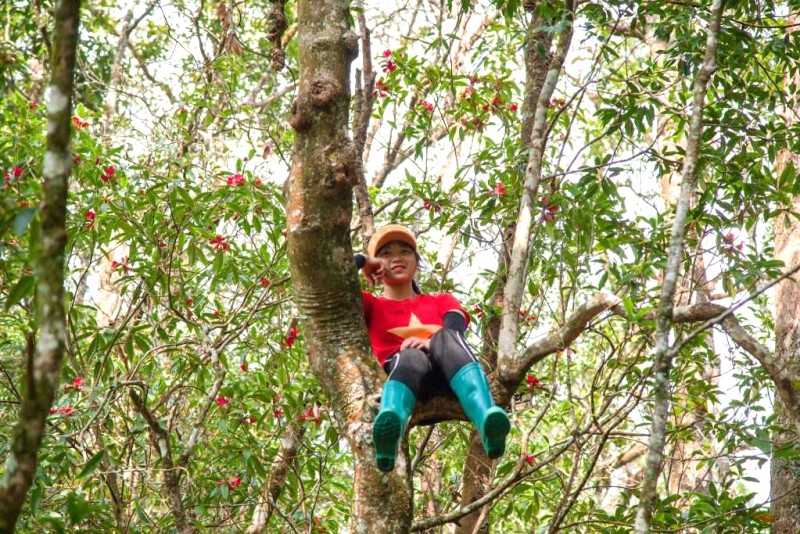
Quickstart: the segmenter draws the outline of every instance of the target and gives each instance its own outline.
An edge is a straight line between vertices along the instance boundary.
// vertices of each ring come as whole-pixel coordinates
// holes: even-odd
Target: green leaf
[[[13,223],[14,231],[17,236],[22,236],[26,231],[37,210],[36,208],[26,207],[28,208],[23,208],[17,212]]]
[[[101,450],[88,460],[82,469],[77,478],[84,478],[93,472],[101,462],[105,456],[106,452],[105,450]]]
[[[8,295],[5,305],[5,309],[7,310],[31,294],[35,285],[35,278],[31,275],[23,276],[11,290]]]

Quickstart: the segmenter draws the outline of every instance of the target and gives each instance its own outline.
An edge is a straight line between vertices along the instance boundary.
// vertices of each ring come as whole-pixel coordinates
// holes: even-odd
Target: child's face
[[[416,256],[414,250],[406,243],[399,241],[392,241],[381,248],[377,254],[377,258],[383,263],[384,269],[383,282],[390,285],[395,285],[410,284],[416,274],[417,266]]]

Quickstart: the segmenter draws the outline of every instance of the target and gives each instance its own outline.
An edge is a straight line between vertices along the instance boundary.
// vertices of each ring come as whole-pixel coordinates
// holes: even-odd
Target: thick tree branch
[[[40,238],[35,255],[34,270],[36,277],[35,299],[35,322],[39,330],[34,352],[29,357],[26,378],[27,384],[6,462],[4,475],[0,483],[0,532],[12,532],[14,528],[36,471],[38,453],[44,433],[46,421],[59,383],[59,376],[66,346],[66,324],[64,298],[64,276],[68,182],[72,164],[69,148],[70,144],[74,70],[77,52],[80,22],[80,0],[63,0],[57,3],[55,15],[51,81],[49,90],[47,139],[43,168],[43,191],[39,212]]]
[[[514,374],[504,368],[514,366],[518,328],[518,316],[526,279],[530,236],[533,225],[537,191],[541,180],[547,127],[547,110],[569,48],[573,34],[572,23],[574,13],[572,0],[565,0],[567,26],[561,33],[537,102],[531,133],[527,164],[523,181],[524,192],[521,198],[508,272],[498,345],[498,365],[501,375]]]
[[[268,523],[276,508],[278,499],[280,495],[297,456],[297,452],[301,444],[306,428],[299,420],[294,420],[289,423],[280,439],[281,446],[273,461],[266,484],[262,491],[262,501],[255,508],[251,522],[246,532],[250,534],[258,534],[264,532],[267,527]]]

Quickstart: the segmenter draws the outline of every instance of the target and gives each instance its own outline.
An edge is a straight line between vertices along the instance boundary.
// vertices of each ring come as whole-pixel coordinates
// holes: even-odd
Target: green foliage
[[[164,461],[150,424],[129,398],[133,390],[168,434],[173,463],[188,454],[180,469],[182,504],[198,529],[243,530],[272,475],[289,425],[304,429],[297,461],[288,472],[270,529],[333,533],[347,528],[353,499],[353,461],[306,361],[304,332],[297,332],[284,239],[283,182],[289,174],[294,137],[285,120],[290,113],[298,42],[290,39],[284,71],[268,71],[269,2],[200,4],[186,1],[153,9],[133,6],[140,19],[123,59],[121,80],[111,80],[123,10],[103,1],[85,10],[74,125],[68,244],[69,353],[20,531],[107,532],[125,526],[136,533],[175,529],[164,479]],[[536,364],[514,394],[509,451],[496,465],[499,483],[521,464],[525,475],[493,504],[489,517],[496,531],[630,532],[638,499],[636,476],[651,417],[653,319],[673,214],[663,186],[679,176],[691,103],[691,80],[703,55],[706,13],[694,5],[657,2],[581,3],[573,51],[549,108],[542,186],[536,194],[527,286],[520,315],[519,347],[529,346],[560,326],[580,304],[602,290],[622,297],[622,317],[599,316],[572,346]],[[503,231],[518,214],[528,156],[520,137],[525,93],[526,11],[519,1],[449,2],[441,13],[426,5],[409,26],[404,10],[365,9],[378,78],[365,169],[378,222],[406,222],[419,234],[425,267],[419,281],[426,292],[453,291],[471,313],[469,339],[479,350],[499,307],[494,301]],[[787,75],[797,72],[796,42],[771,3],[732,2],[720,37],[719,67],[710,84],[698,181],[683,264],[685,274],[700,264],[717,292],[738,300],[785,268],[773,258],[772,225],[789,210],[800,185],[794,165],[776,172],[780,150],[798,151],[798,127],[781,119],[796,90]],[[765,532],[764,511],[752,493],[751,464],[798,454],[793,448],[773,449],[772,439],[781,429],[768,411],[771,391],[766,373],[751,357],[704,333],[682,347],[675,362],[668,450],[686,449],[687,459],[665,467],[698,474],[697,487],[670,483],[655,511],[653,528],[699,532]],[[35,281],[30,270],[44,151],[48,3],[10,2],[0,7],[6,38],[0,42],[0,169],[9,176],[0,189],[0,424],[0,453],[6,454],[20,396]],[[411,430],[411,456],[421,453],[415,477],[417,516],[457,509],[471,427],[461,422],[441,423],[421,452],[426,427]],[[754,298],[742,321],[750,334],[768,344],[774,326],[767,298]],[[537,14],[553,22],[539,30],[554,35],[564,27],[556,3],[537,2]],[[487,21],[469,47],[461,37],[475,28],[457,25],[472,16]],[[688,276],[680,304],[692,303],[698,282]],[[118,90],[116,110],[104,109],[110,92]],[[691,332],[697,324],[676,327],[675,340]],[[296,22],[295,4],[287,4],[288,24]]]

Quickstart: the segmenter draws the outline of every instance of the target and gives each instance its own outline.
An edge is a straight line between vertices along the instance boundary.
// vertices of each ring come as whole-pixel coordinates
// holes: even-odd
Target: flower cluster
[[[130,270],[128,263],[128,257],[123,257],[120,261],[112,260],[111,266],[113,270],[122,269],[125,275],[129,274]]]
[[[226,252],[230,250],[230,244],[226,242],[226,238],[220,235],[216,235],[215,237],[209,239],[208,242],[213,248],[215,252]]]
[[[314,406],[310,407],[304,412],[300,415],[301,422],[312,421],[318,426],[322,423],[321,416],[320,417],[321,409],[319,405],[315,404]]]
[[[59,414],[63,415],[68,416],[72,415],[73,411],[73,405],[68,405],[61,407],[51,407],[49,411],[50,415]]]
[[[539,198],[543,205],[541,219],[544,222],[550,223],[555,222],[556,218],[556,214],[559,210],[559,206],[555,204],[551,204],[549,197],[545,196]]]
[[[428,100],[424,100],[418,105],[423,108],[429,112],[433,112],[434,110],[434,104],[427,101]]]
[[[88,229],[92,229],[94,225],[95,222],[96,214],[94,210],[90,209],[91,210],[87,210],[84,214],[84,218],[87,222],[86,223],[86,228]]]
[[[78,391],[82,390],[84,384],[84,380],[80,377],[75,377],[70,384],[66,384],[63,389],[66,391],[73,390]]]
[[[734,233],[730,232],[722,237],[723,245],[722,249],[725,254],[730,256],[737,251],[742,251],[744,247],[744,242],[735,243],[736,237]]]
[[[80,129],[88,127],[90,125],[88,122],[81,119],[77,116],[73,116],[71,120],[74,125],[76,129],[80,130]]]
[[[295,342],[296,339],[299,333],[299,329],[295,326],[291,328],[291,329],[284,342],[285,342],[286,346],[291,348]]]
[[[227,180],[227,185],[232,186],[240,186],[244,185],[244,178],[241,174],[237,173],[230,176]]]
[[[526,381],[527,383],[529,388],[532,389],[542,388],[543,386],[539,378],[534,375],[530,374],[526,376]]]
[[[17,165],[12,167],[10,171],[3,173],[3,180],[5,186],[9,186],[12,178],[17,179],[21,178],[23,174],[23,170],[21,166]]]
[[[383,98],[387,97],[390,91],[389,87],[381,78],[375,82],[375,93],[378,97]]]
[[[109,183],[115,175],[117,170],[115,166],[109,165],[104,171],[101,176],[101,180],[105,183]]]
[[[424,200],[423,203],[423,208],[429,211],[433,210],[437,213],[441,213],[442,209],[442,207],[440,204],[434,203],[428,200]]]

